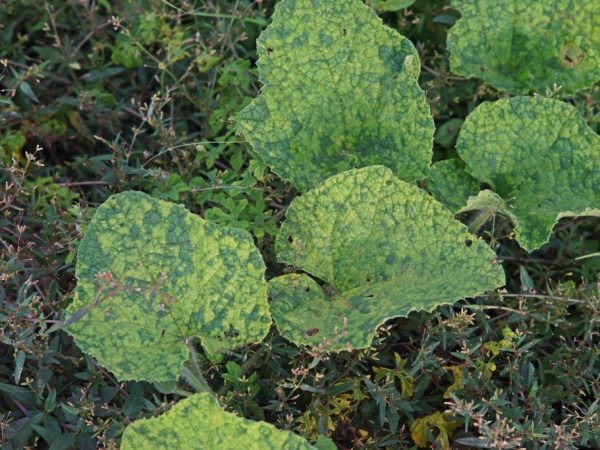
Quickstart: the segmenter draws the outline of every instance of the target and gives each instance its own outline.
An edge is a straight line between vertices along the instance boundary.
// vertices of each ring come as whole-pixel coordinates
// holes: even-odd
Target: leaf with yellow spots
[[[448,33],[448,46],[452,71],[460,75],[479,77],[497,88],[513,93],[527,93],[534,91],[544,94],[547,89],[552,90],[555,84],[562,86],[560,94],[569,95],[591,86],[600,79],[600,3],[596,0],[452,0],[452,5],[461,12],[462,17]]]
[[[374,12],[360,0],[283,0],[276,5],[272,23],[261,35],[257,43],[259,58],[257,65],[263,86],[261,94],[237,116],[237,126],[255,150],[275,173],[302,191],[308,190],[327,178],[345,170],[382,163],[391,168],[397,176],[408,182],[426,178],[432,155],[434,126],[425,94],[418,84],[420,64],[417,52],[410,40],[384,25]]]
[[[502,286],[505,280],[502,268],[496,261],[496,255],[485,243],[469,233],[464,225],[454,219],[453,214],[424,191],[397,178],[390,170],[380,165],[344,172],[327,180],[313,190],[294,200],[289,208],[276,240],[276,249],[279,260],[301,271],[272,279],[269,283],[272,314],[281,335],[297,344],[318,345],[334,351],[369,347],[378,326],[393,317],[405,317],[412,311],[430,311],[437,307]]]
[[[138,420],[125,429],[121,450],[193,449],[211,449],[227,450],[231,449],[260,450],[267,449],[308,450],[318,448],[328,448],[322,440],[319,447],[313,447],[303,438],[291,432],[280,430],[264,422],[255,422],[244,419],[223,410],[210,394],[203,393],[194,395],[179,402],[163,415],[155,418]]]
[[[500,212],[510,217],[515,227],[515,235],[520,244],[528,251],[536,250],[548,241],[555,223],[562,218],[578,216],[600,216],[600,138],[581,116],[576,108],[566,102],[540,97],[513,97],[479,105],[467,118],[461,130],[457,144],[457,151],[466,165],[466,171],[477,180],[489,184],[497,195],[489,191],[483,191],[476,197],[470,197],[468,209],[488,210],[490,214]]]
[[[456,212],[467,203],[467,201],[471,196],[475,196],[479,191],[479,182],[465,172],[464,163],[457,159],[451,159],[434,163],[431,168],[428,183],[428,188],[434,197],[448,208],[451,212]]]
[[[249,234],[240,230],[222,227],[193,215],[182,206],[155,199],[141,192],[127,192],[113,196],[97,209],[79,247],[76,274],[78,280],[74,302],[70,305],[67,331],[73,335],[78,346],[113,372],[121,380],[169,381],[178,379],[182,366],[187,358],[189,341],[198,336],[205,349],[211,353],[262,340],[268,331],[271,323],[267,300],[263,261]]]

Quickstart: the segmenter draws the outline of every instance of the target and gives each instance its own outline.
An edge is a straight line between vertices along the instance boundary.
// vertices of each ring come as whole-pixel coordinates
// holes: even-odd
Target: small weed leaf
[[[425,448],[429,442],[428,435],[435,430],[437,433],[436,441],[443,450],[451,450],[450,437],[453,433],[461,424],[449,418],[449,416],[438,411],[426,416],[415,420],[411,426],[411,436],[414,442],[421,448]]]
[[[468,233],[465,226],[453,219],[452,213],[421,189],[400,180],[387,167],[373,166],[344,172],[327,180],[318,187],[293,201],[276,239],[276,249],[279,260],[326,282],[325,290],[308,274],[289,274],[272,279],[269,284],[274,321],[283,336],[297,344],[323,345],[332,350],[368,347],[378,326],[390,318],[406,316],[412,311],[430,311],[441,304],[450,304],[460,299],[502,286],[505,280],[502,268],[494,262],[495,254],[485,243]],[[318,329],[319,333],[306,333],[310,329]]]
[[[122,450],[165,449],[270,449],[303,450],[316,449],[303,438],[288,431],[282,431],[267,423],[250,421],[239,417],[222,409],[212,395],[204,393],[194,395],[179,402],[166,413],[156,418],[139,420],[127,427],[123,435]]]
[[[457,151],[466,164],[466,170],[477,179],[490,185],[499,196],[493,196],[488,190],[485,198],[472,199],[470,209],[480,206],[500,205],[502,197],[506,205],[503,210],[514,222],[517,240],[528,252],[537,249],[548,241],[554,224],[562,217],[600,215],[600,138],[585,122],[574,107],[564,102],[541,97],[517,97],[490,103],[484,103],[468,116],[459,136]]]
[[[453,71],[460,75],[481,78],[496,88],[514,93],[544,92],[555,89],[554,84],[562,86],[559,94],[568,95],[591,86],[600,79],[600,37],[599,29],[600,3],[596,0],[579,0],[575,2],[564,0],[511,0],[507,1],[487,0],[453,0],[451,4],[461,12],[462,17],[448,33],[448,47],[451,53],[450,64]]]
[[[239,129],[273,171],[302,191],[306,191],[327,178],[344,170],[377,164],[386,164],[399,178],[409,181],[425,178],[431,160],[434,126],[424,93],[417,83],[420,67],[417,52],[409,40],[384,25],[374,12],[359,0],[320,1],[312,0],[285,0],[277,4],[273,22],[258,40],[260,80],[264,84],[262,94],[236,117]]]
[[[214,352],[261,340],[267,333],[271,323],[267,300],[263,261],[249,234],[233,228],[221,228],[190,213],[182,206],[155,199],[139,192],[127,192],[113,196],[97,209],[80,245],[76,273],[78,280],[74,301],[68,310],[74,319],[67,329],[81,349],[97,358],[99,362],[114,372],[120,380],[168,381],[177,379],[188,354],[187,341],[198,336],[207,351]]]
[[[465,205],[469,197],[477,195],[479,191],[479,182],[468,174],[464,169],[464,165],[459,159],[450,159],[434,163],[430,170],[430,175],[428,181],[428,188],[436,199],[446,206],[449,210],[455,212]]]

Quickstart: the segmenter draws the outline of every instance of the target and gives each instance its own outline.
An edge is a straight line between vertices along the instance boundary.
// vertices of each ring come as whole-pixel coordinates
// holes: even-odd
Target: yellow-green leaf
[[[433,431],[437,431],[436,442],[439,443],[444,450],[451,450],[450,437],[459,425],[459,423],[448,418],[448,416],[436,410],[435,412],[427,416],[415,420],[411,426],[411,437],[415,443],[417,445],[422,448],[426,447],[428,443],[428,434],[429,430]]]
[[[121,450],[241,450],[264,450],[268,449],[295,450],[306,450],[315,449],[307,441],[291,432],[280,430],[265,422],[255,422],[244,419],[223,410],[210,394],[197,394],[180,401],[167,412],[156,418],[138,420],[126,428],[122,442]]]
[[[434,197],[452,211],[455,212],[465,205],[469,197],[477,194],[479,190],[479,182],[464,171],[464,163],[455,158],[438,162],[432,165],[428,181],[428,188],[432,193]]]
[[[479,205],[491,209],[495,208],[511,217],[514,223],[517,240],[527,251],[535,250],[547,242],[555,223],[563,217],[600,215],[600,138],[586,123],[572,105],[560,101],[542,97],[516,97],[479,105],[467,118],[459,136],[457,150],[466,165],[466,171],[479,180],[492,186],[497,195],[488,191],[471,200],[469,208],[474,209]]]
[[[284,275],[273,279],[269,284],[273,317],[282,335],[295,343],[312,345],[323,344],[330,350],[368,347],[378,326],[390,318],[407,316],[411,311],[430,311],[440,305],[453,303],[462,298],[475,295],[504,285],[504,271],[495,261],[495,254],[485,243],[467,232],[466,227],[454,219],[452,213],[421,189],[400,180],[387,168],[378,166],[344,172],[327,180],[313,190],[294,200],[289,208],[276,240],[276,249],[279,260],[304,272]],[[324,281],[324,289],[316,280]]]
[[[426,98],[417,81],[420,69],[417,52],[409,40],[383,24],[373,11],[360,0],[283,0],[277,4],[272,23],[258,39],[258,67],[263,88],[260,96],[236,117],[239,129],[273,171],[303,192],[329,177],[347,169],[385,163],[402,179],[409,181],[425,178],[431,161],[434,126]]]
[[[591,86],[600,79],[600,5],[597,0],[453,0],[451,4],[461,12],[462,17],[450,31],[448,37],[448,47],[451,53],[450,62],[452,71],[461,75],[481,78],[497,88],[514,93],[544,92],[554,89],[554,84],[562,86],[560,93],[568,95]]]
[[[267,300],[263,261],[249,234],[237,229],[220,227],[189,212],[182,206],[155,199],[139,192],[127,192],[113,196],[97,209],[79,247],[76,274],[78,281],[74,301],[67,310],[71,314],[68,332],[73,335],[78,346],[116,374],[120,380],[168,381],[177,379],[188,354],[188,342],[197,336],[210,353],[261,340],[268,332],[271,322]]]

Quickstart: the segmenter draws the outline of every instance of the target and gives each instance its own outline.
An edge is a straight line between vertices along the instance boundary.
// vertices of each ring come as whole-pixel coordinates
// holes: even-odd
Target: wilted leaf
[[[113,196],[97,209],[80,245],[76,273],[78,280],[74,301],[68,310],[76,318],[67,330],[75,337],[77,345],[115,373],[120,380],[130,379],[154,381],[177,380],[188,353],[186,342],[198,336],[203,346],[212,352],[262,340],[268,331],[271,322],[267,303],[263,261],[249,234],[233,228],[221,228],[190,213],[181,206],[154,199],[140,192],[127,192]]]
[[[180,401],[167,412],[156,418],[139,420],[128,426],[123,435],[121,450],[165,449],[207,449],[232,450],[236,449],[259,450],[268,449],[307,450],[315,448],[302,438],[288,431],[280,430],[264,422],[253,422],[224,411],[210,394],[197,394]]]
[[[428,430],[437,431],[436,442],[438,442],[444,450],[451,450],[450,437],[459,425],[459,423],[450,419],[444,414],[436,410],[435,412],[427,416],[415,420],[411,426],[411,436],[415,444],[422,448],[426,447],[428,443]]]
[[[448,37],[448,47],[451,53],[450,62],[452,71],[460,75],[479,77],[499,89],[515,93],[526,93],[533,91],[544,93],[547,88],[552,89],[554,83],[562,85],[561,94],[571,94],[591,86],[600,78],[600,3],[596,0],[579,0],[574,2],[566,0],[453,0],[451,4],[461,12],[462,17],[450,31]]]
[[[463,387],[464,374],[463,370],[461,366],[444,366],[443,368],[448,371],[452,373],[453,379],[452,383],[446,390],[443,395],[443,398],[448,399],[452,397],[452,393],[459,389]]]
[[[424,93],[416,82],[421,68],[416,51],[410,41],[384,25],[374,12],[359,0],[318,1],[314,0],[284,0],[277,4],[272,24],[262,34],[258,41],[260,79],[264,85],[261,95],[237,116],[238,126],[254,149],[279,176],[303,191],[315,186],[319,182],[344,170],[376,164],[386,164],[402,179],[409,181],[425,178],[431,161],[434,126]]]
[[[600,138],[584,121],[573,106],[563,102],[541,97],[517,97],[480,105],[467,119],[462,129],[457,145],[457,150],[466,164],[466,170],[474,177],[489,184],[500,197],[488,192],[479,194],[477,201],[471,201],[470,209],[480,206],[501,208],[514,221],[516,238],[524,248],[530,251],[538,248],[548,241],[554,224],[562,217],[600,215]]]
[[[295,343],[315,345],[326,339],[329,350],[369,347],[378,326],[390,318],[408,315],[412,311],[429,311],[439,306],[504,285],[503,269],[494,262],[495,254],[486,244],[468,233],[465,227],[453,218],[452,214],[424,191],[397,178],[386,167],[374,166],[345,172],[329,179],[316,188],[292,202],[276,240],[276,251],[280,260],[306,273],[290,274],[275,278],[268,283],[274,319],[282,335]],[[307,273],[322,280],[327,284],[324,289]]]

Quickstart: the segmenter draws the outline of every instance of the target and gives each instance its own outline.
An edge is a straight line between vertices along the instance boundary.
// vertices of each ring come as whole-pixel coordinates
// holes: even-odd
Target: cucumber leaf
[[[295,344],[320,345],[334,351],[369,347],[378,326],[390,318],[407,316],[411,311],[430,311],[440,305],[451,304],[462,298],[476,295],[504,284],[504,271],[496,262],[495,253],[481,240],[468,233],[465,226],[453,218],[453,214],[424,191],[398,179],[387,167],[373,166],[344,172],[327,180],[313,190],[293,200],[276,240],[276,250],[279,260],[302,271],[274,278],[269,283],[273,318],[281,334]]]
[[[112,371],[121,380],[144,380],[156,382],[177,380],[188,353],[187,345],[192,338],[199,337],[203,346],[211,353],[262,340],[268,331],[271,322],[267,299],[263,261],[249,234],[241,230],[220,227],[189,212],[182,206],[155,199],[141,192],[126,192],[111,197],[97,209],[79,247],[76,274],[78,280],[74,301],[67,310],[71,315],[67,331],[73,335],[78,346]]]
[[[534,91],[543,94],[548,89],[553,90],[555,83],[562,86],[560,94],[569,95],[592,86],[600,77],[600,3],[596,0],[505,0],[453,0],[451,4],[461,12],[462,17],[449,32],[448,42],[451,70],[460,75],[481,78],[496,88],[518,94]]]
[[[167,412],[155,418],[138,420],[125,429],[121,450],[167,449],[208,449],[231,450],[243,449],[252,450],[274,449],[297,450],[309,450],[315,448],[301,437],[290,432],[281,430],[265,422],[255,422],[241,418],[222,409],[212,395],[203,392],[180,401]]]
[[[555,223],[563,217],[600,215],[600,138],[586,123],[572,105],[560,101],[542,97],[515,97],[481,105],[468,116],[459,136],[457,150],[465,164],[467,172],[482,182],[488,183],[506,204],[505,210],[513,219],[517,241],[528,251],[536,250],[548,241]],[[495,200],[486,193],[485,198],[492,203],[499,203]],[[472,210],[476,203],[471,202]]]
[[[373,7],[379,11],[386,12],[392,12],[401,10],[407,8],[415,3],[415,0],[373,0],[369,3],[371,3]]]
[[[451,211],[455,212],[465,205],[470,196],[475,196],[479,191],[479,182],[468,174],[464,168],[464,164],[459,159],[454,158],[434,163],[431,168],[428,183],[428,188],[436,199],[442,203]]]
[[[303,192],[329,177],[347,169],[385,163],[403,180],[412,181],[425,178],[431,161],[434,126],[425,95],[417,83],[420,65],[416,50],[409,40],[383,24],[374,12],[359,0],[283,0],[277,4],[272,23],[258,38],[258,69],[263,87],[261,95],[237,116],[237,126],[255,150],[277,175],[289,181]]]

